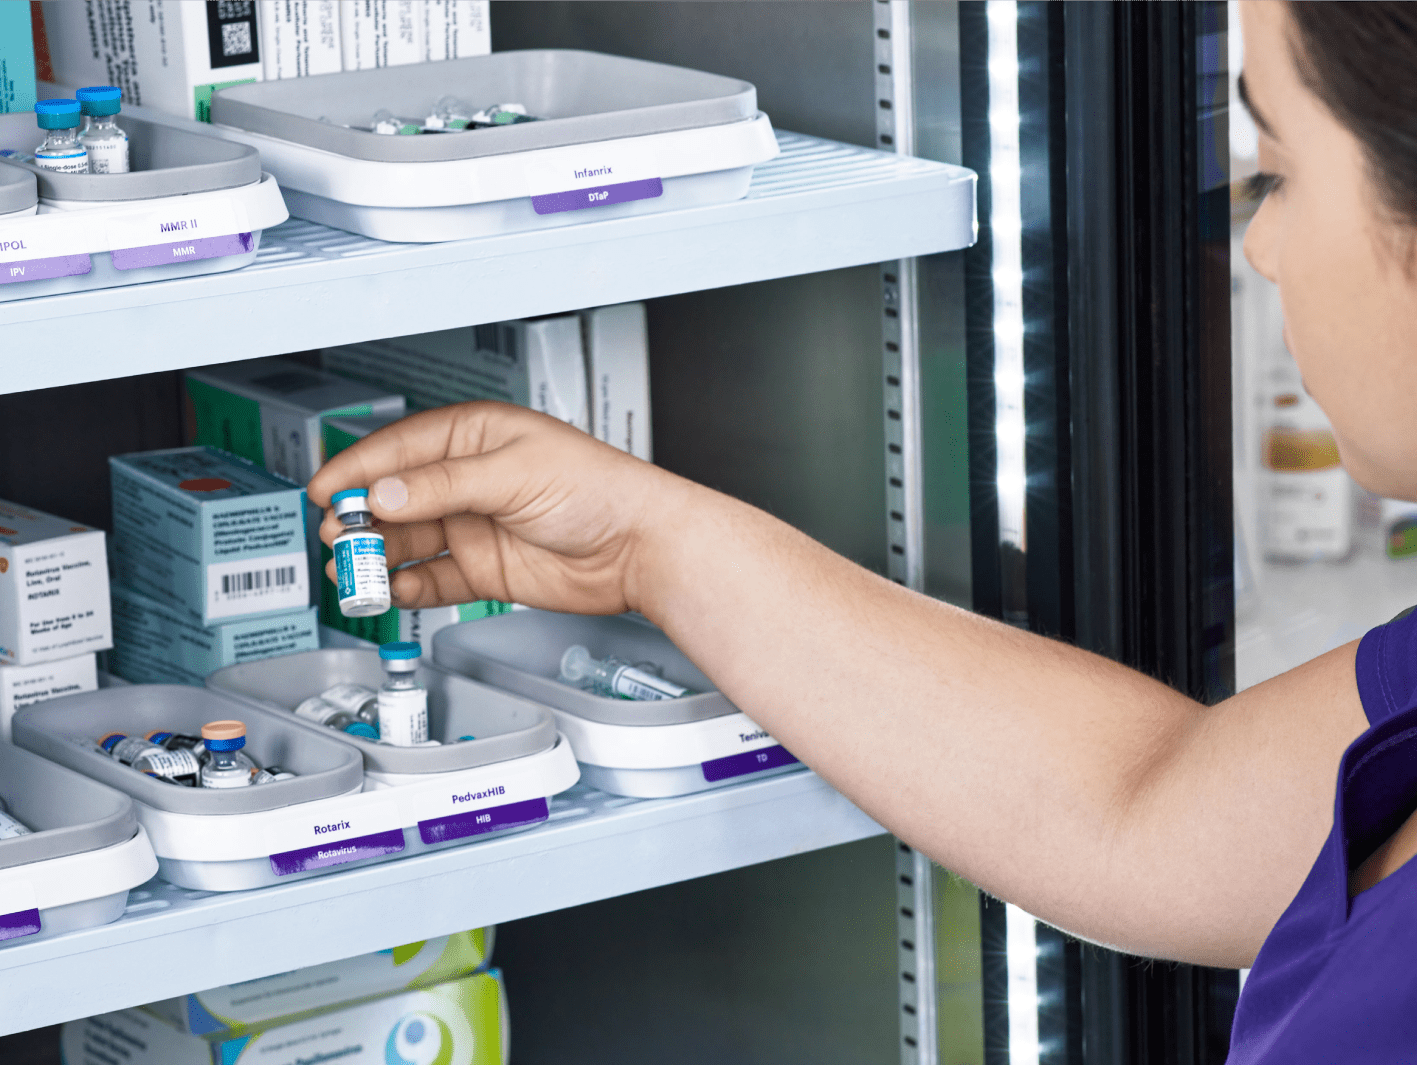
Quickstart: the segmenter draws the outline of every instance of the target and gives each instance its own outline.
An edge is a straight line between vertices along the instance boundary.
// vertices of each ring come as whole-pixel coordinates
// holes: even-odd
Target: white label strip
[[[397,804],[391,801],[375,802],[371,803],[361,799],[355,808],[342,808],[340,803],[321,804],[330,812],[318,817],[307,814],[297,817],[292,817],[269,830],[265,844],[271,854],[294,851],[391,830],[403,827]]]
[[[9,914],[38,908],[36,892],[31,880],[18,878],[8,879],[0,878],[0,915]]]
[[[93,221],[82,217],[52,213],[12,219],[0,219],[0,263],[20,262],[93,252],[103,249],[102,234],[95,234]]]
[[[661,177],[658,154],[647,145],[627,141],[618,143],[578,145],[537,151],[523,164],[529,196],[547,195],[576,189],[601,187]]]
[[[238,212],[238,206],[229,199],[213,199],[204,201],[171,203],[161,210],[123,216],[110,220],[107,229],[110,249],[138,248],[226,235],[244,232],[244,210]]]

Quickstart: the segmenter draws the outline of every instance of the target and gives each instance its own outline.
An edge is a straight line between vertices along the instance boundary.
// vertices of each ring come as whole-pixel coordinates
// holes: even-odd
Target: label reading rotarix
[[[390,592],[383,537],[375,535],[358,535],[337,541],[333,547],[340,604],[352,599],[387,598]]]

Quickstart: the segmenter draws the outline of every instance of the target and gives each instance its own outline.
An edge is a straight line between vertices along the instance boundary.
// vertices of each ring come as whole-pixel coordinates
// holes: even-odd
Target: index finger
[[[501,446],[517,436],[524,419],[538,416],[524,408],[492,401],[474,401],[408,415],[379,429],[332,457],[310,481],[306,491],[311,504],[327,509],[334,493],[351,488],[370,488],[378,479],[448,458],[477,455]]]

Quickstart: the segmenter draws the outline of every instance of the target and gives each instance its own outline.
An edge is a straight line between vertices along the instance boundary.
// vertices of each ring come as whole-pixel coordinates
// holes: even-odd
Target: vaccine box
[[[268,81],[338,72],[342,69],[342,62],[339,0],[259,0],[258,17],[261,35],[260,44],[264,79]]]
[[[185,375],[191,442],[221,448],[302,485],[309,481],[321,464],[321,419],[337,415],[398,417],[405,412],[405,399],[397,388],[370,386],[280,358],[264,358],[187,371]],[[390,378],[397,381],[398,367],[390,367]]]
[[[433,636],[446,626],[498,615],[510,611],[512,605],[496,601],[481,601],[444,607],[404,610],[394,607],[380,615],[361,618],[346,617],[339,609],[337,588],[324,574],[324,564],[333,556],[328,548],[321,544],[320,589],[319,605],[321,621],[326,625],[354,637],[379,644],[396,641],[418,642],[423,648],[424,654],[431,657]],[[323,426],[323,450],[327,459],[376,430],[398,419],[383,417],[327,417]]]
[[[33,665],[0,666],[0,741],[10,743],[10,721],[15,711],[35,703],[79,692],[93,691],[97,689],[96,654],[90,653],[71,658]]]
[[[36,101],[36,75],[30,4],[6,3],[0,5],[0,113],[32,111]]]
[[[588,309],[581,313],[590,395],[591,431],[598,439],[646,461],[652,461],[652,430],[650,412],[649,360],[646,311],[642,302]]]
[[[505,1065],[508,1059],[508,1021],[501,973],[494,969],[418,990],[408,991],[236,1036],[213,1034],[205,1038],[175,1029],[139,1007],[66,1023],[61,1030],[61,1052],[65,1065],[254,1065]]]
[[[490,54],[491,50],[489,0],[428,0],[422,5],[426,21],[425,44],[425,61],[438,61]]]
[[[357,344],[323,351],[323,366],[338,374],[380,388],[402,392],[413,409],[429,409],[475,399],[498,400],[538,409],[589,433],[591,427],[584,353],[578,316],[570,315],[480,325]]]
[[[115,581],[190,613],[203,627],[247,617],[304,609],[310,605],[309,571],[306,550],[303,489],[236,456],[211,447],[200,446],[110,457],[114,531],[113,556]]]
[[[485,969],[489,962],[495,929],[477,929],[152,1003],[141,1008],[184,1033],[225,1040],[253,1030],[291,1021],[370,998],[427,987]]]
[[[195,3],[182,0],[89,0],[83,4],[67,0],[46,0],[41,6],[54,81],[65,86],[114,85],[122,89],[124,103],[147,106],[169,114],[209,122],[211,94],[220,88],[263,79],[256,0],[226,0],[220,3]]]
[[[202,626],[186,609],[166,604],[134,590],[115,584],[112,588],[114,624],[114,646],[108,657],[110,671],[133,683],[184,683],[202,686],[208,675],[228,665],[319,648],[317,609],[312,606],[285,613],[249,618]]]
[[[104,532],[16,504],[0,500],[0,664],[37,664],[107,649],[112,642]]]

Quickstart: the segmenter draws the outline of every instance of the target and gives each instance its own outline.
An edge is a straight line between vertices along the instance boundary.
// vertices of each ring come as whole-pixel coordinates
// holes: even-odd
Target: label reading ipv
[[[269,858],[272,870],[279,877],[401,852],[406,847],[397,807],[390,802],[364,806],[356,812],[348,811],[314,819],[307,816],[289,821],[272,835],[277,846],[288,847],[292,843],[304,844],[270,854]]]
[[[128,215],[110,221],[108,233],[113,265],[118,270],[143,268],[251,252],[254,246],[253,235],[245,230],[244,219],[238,219],[236,207],[231,201],[217,199],[194,203],[177,204],[163,211]]]
[[[542,215],[658,197],[663,193],[659,160],[653,149],[629,142],[577,146],[536,152],[525,165],[526,179],[535,212]]]
[[[31,883],[26,880],[0,881],[0,941],[18,938],[35,934],[41,931],[41,923],[35,892]]]
[[[94,239],[81,220],[52,214],[0,221],[0,284],[40,280],[88,274],[91,269],[90,248]]]

